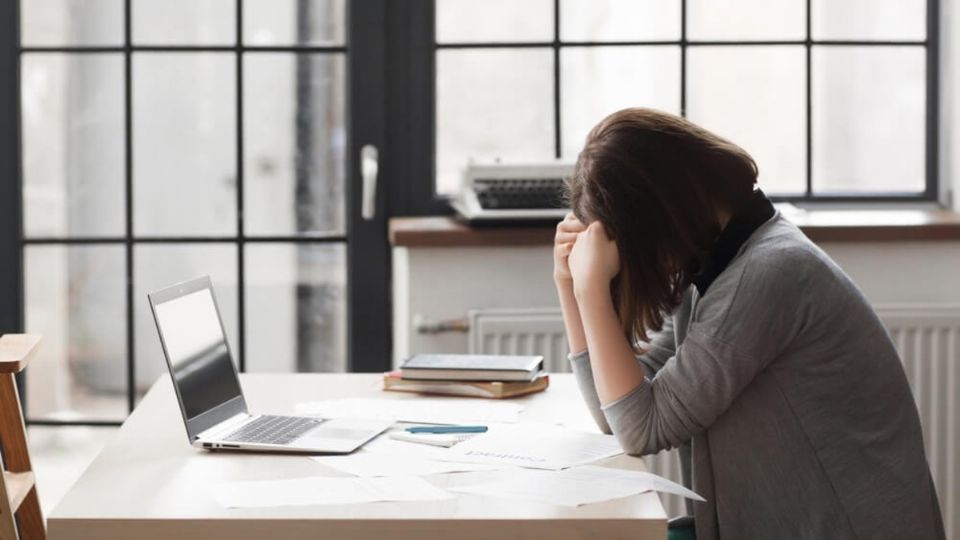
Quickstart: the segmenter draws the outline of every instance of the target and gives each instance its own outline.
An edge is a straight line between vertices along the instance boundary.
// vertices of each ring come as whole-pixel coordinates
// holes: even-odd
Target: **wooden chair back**
[[[28,450],[25,426],[21,408],[15,376],[26,367],[35,354],[41,340],[39,335],[7,334],[0,337],[0,448],[3,460],[3,469],[0,478],[0,540],[43,540],[46,536],[45,526],[37,494],[35,479]]]

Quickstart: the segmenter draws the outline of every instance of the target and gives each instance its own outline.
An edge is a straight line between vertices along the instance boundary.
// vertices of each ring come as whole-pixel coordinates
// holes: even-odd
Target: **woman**
[[[944,538],[943,524],[925,456],[917,410],[894,346],[861,292],[834,262],[777,212],[756,185],[757,169],[751,157],[739,147],[683,119],[647,109],[624,109],[604,119],[589,135],[568,187],[572,214],[558,225],[555,244],[555,277],[570,346],[572,367],[584,398],[601,429],[616,436],[627,454],[645,455],[691,443],[692,488],[708,500],[694,505],[696,538]]]

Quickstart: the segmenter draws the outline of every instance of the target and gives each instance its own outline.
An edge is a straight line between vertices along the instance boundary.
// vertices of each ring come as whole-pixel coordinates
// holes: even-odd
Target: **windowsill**
[[[784,215],[800,227],[816,243],[843,242],[960,241],[960,213],[936,209],[807,209],[784,209]],[[524,227],[471,227],[446,216],[428,217],[407,217],[391,218],[389,225],[390,243],[397,247],[439,247],[518,246],[551,245],[555,228],[546,226]]]

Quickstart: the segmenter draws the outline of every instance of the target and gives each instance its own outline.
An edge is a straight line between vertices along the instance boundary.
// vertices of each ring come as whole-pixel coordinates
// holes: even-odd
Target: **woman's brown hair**
[[[701,268],[721,229],[718,210],[733,214],[751,198],[758,173],[754,159],[740,147],[680,117],[649,109],[631,108],[612,113],[591,130],[567,186],[569,201],[576,217],[586,224],[600,220],[617,245],[622,269],[612,284],[613,298],[624,333],[639,353],[642,342],[649,341],[648,332],[661,330],[664,318],[680,303],[683,294]]]

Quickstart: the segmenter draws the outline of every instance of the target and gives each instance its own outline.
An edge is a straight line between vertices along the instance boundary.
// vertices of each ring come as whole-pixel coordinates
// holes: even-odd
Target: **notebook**
[[[409,358],[400,368],[403,379],[475,381],[532,381],[543,369],[543,356],[474,355],[456,354],[419,354]]]
[[[441,434],[419,433],[410,433],[403,431],[396,431],[388,433],[391,439],[424,444],[448,448],[453,446],[458,443],[465,441],[477,435],[476,433],[457,433]]]

